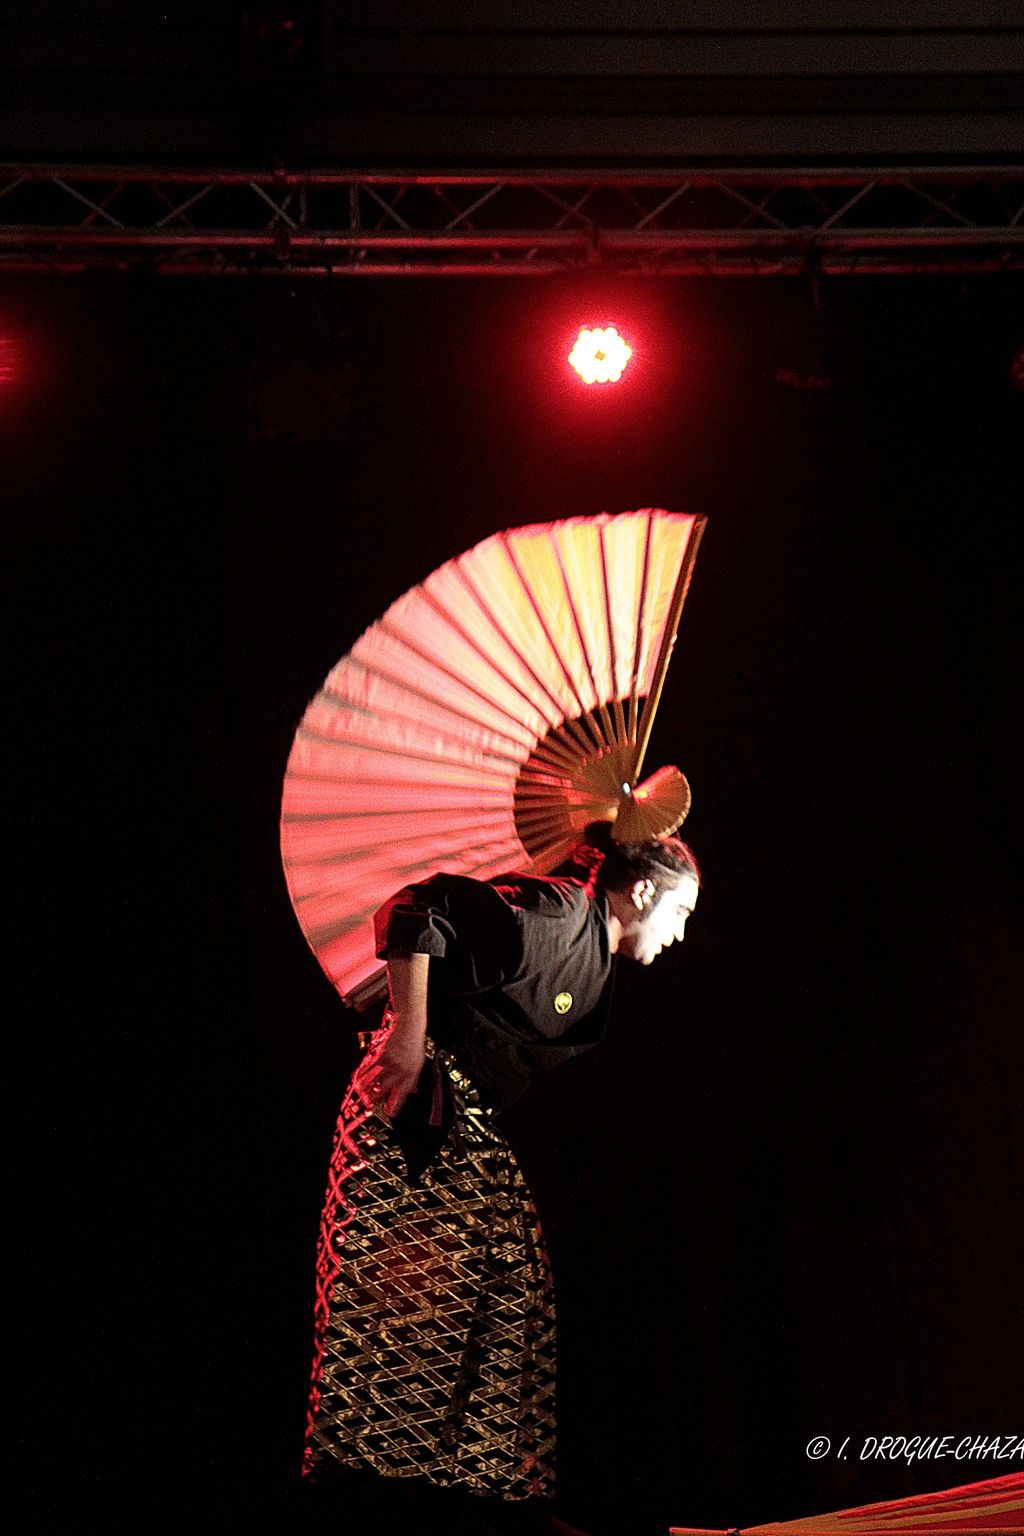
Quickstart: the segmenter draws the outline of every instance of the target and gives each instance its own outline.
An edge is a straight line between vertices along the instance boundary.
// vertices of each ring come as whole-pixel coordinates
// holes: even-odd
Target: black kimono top
[[[609,949],[607,902],[579,881],[511,875],[485,882],[442,873],[421,884],[405,888],[380,910],[376,918],[378,954],[384,959],[421,953],[431,956],[428,997],[428,1031],[436,1043],[448,1051],[491,1106],[498,1110],[521,1096],[537,1071],[547,1070],[597,1044],[606,1030],[614,959]]]

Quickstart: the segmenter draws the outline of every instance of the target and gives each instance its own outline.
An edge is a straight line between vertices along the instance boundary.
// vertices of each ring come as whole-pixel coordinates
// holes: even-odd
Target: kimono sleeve
[[[441,894],[432,890],[433,881],[423,885],[406,887],[389,900],[375,915],[376,952],[379,958],[387,959],[395,957],[423,954],[440,958],[445,956],[449,943],[455,939],[455,932],[447,916],[447,903]]]
[[[522,933],[517,913],[490,884],[459,876],[440,874],[425,882],[400,890],[378,913],[375,920],[377,955],[383,959],[424,953],[440,963],[431,973],[444,990],[456,996],[499,988],[515,971],[522,957]]]

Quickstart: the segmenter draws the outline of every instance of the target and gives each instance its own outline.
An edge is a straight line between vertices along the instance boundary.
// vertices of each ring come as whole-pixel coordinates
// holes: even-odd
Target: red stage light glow
[[[605,328],[581,329],[568,358],[570,364],[586,384],[618,382],[633,353],[633,349],[622,339],[614,325]]]
[[[17,379],[19,371],[18,362],[19,362],[17,344],[13,339],[0,336],[0,384],[13,382]]]

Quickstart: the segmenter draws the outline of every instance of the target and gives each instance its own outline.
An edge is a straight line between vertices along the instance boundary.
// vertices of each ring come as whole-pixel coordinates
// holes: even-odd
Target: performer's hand
[[[368,1102],[382,1105],[390,1117],[397,1115],[408,1099],[416,1090],[425,1059],[425,1049],[422,1035],[417,1032],[411,1034],[401,1028],[402,1020],[398,1018],[379,1055],[372,1061],[366,1063],[364,1071],[360,1073],[362,1092]]]
[[[410,1096],[415,1092],[425,1059],[429,956],[420,953],[389,959],[388,966],[391,1004],[383,1022],[392,1026],[382,1045],[365,1060],[358,1072],[358,1084],[360,1095],[368,1106],[382,1105],[390,1117],[398,1114]]]

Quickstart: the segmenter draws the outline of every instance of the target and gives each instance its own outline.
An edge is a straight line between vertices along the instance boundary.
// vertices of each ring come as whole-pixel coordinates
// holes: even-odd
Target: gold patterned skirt
[[[358,1092],[359,1077],[379,1051],[388,1032],[379,1030],[347,1091],[338,1120],[318,1249],[315,1349],[304,1470],[313,1473],[326,1464],[398,1477],[421,1476],[443,1486],[459,1484],[480,1495],[520,1499],[554,1492],[555,1317],[550,1268],[530,1194],[510,1148],[470,1081],[438,1053],[451,1085],[455,1122],[436,1159],[414,1186],[408,1183],[405,1156],[383,1111],[369,1108]]]

